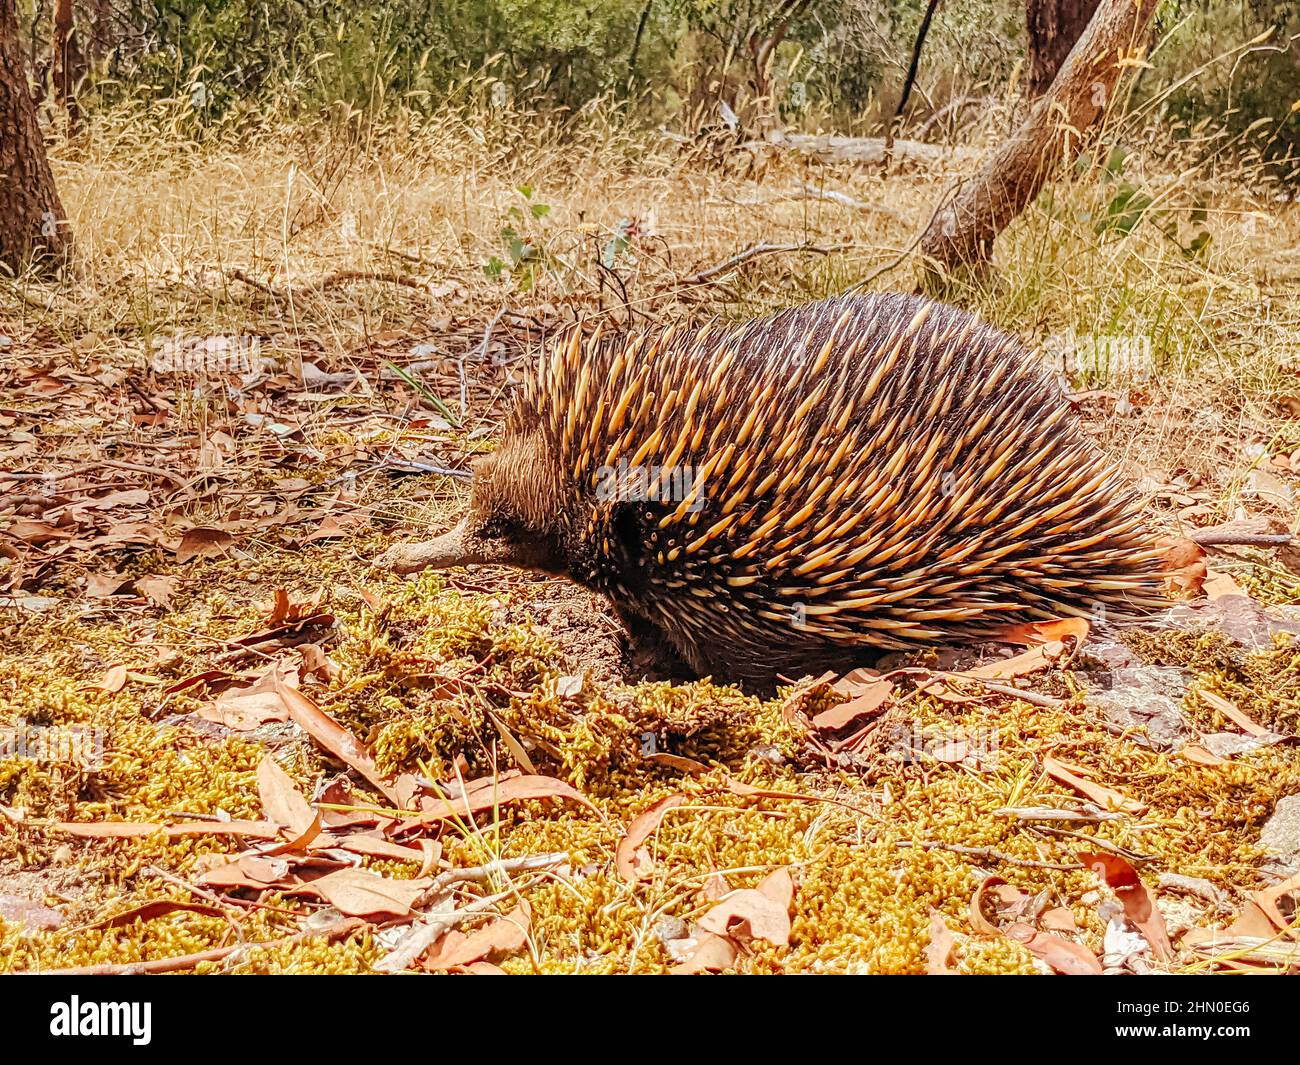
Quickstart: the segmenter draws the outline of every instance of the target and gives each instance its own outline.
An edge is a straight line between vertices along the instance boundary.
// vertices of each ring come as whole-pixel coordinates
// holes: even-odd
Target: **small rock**
[[[1223,733],[1202,734],[1199,744],[1216,756],[1224,758],[1251,752],[1284,741],[1286,737],[1273,733],[1265,733],[1261,735],[1245,735],[1238,733]]]
[[[1260,843],[1275,854],[1268,861],[1271,867],[1283,875],[1292,875],[1300,870],[1300,792],[1280,799],[1275,806],[1274,812],[1261,831]]]

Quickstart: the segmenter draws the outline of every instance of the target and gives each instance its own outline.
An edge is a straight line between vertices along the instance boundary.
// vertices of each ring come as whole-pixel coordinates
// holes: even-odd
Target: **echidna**
[[[1062,395],[1018,340],[962,311],[914,296],[839,296],[739,325],[715,322],[696,329],[658,328],[617,338],[586,337],[577,329],[540,362],[521,390],[498,451],[476,462],[469,512],[454,529],[429,544],[396,546],[382,561],[403,572],[471,563],[506,564],[566,575],[608,596],[624,620],[662,635],[698,673],[755,684],[862,661],[865,652],[977,639],[1012,622],[1068,615],[1131,614],[1159,603],[1155,546],[1117,472],[1080,431]]]

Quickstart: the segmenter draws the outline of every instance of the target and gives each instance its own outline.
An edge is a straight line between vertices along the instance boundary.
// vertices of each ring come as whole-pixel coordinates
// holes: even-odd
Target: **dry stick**
[[[201,963],[220,961],[236,953],[263,947],[273,947],[297,942],[310,938],[323,938],[327,943],[344,937],[366,926],[366,921],[352,918],[323,933],[303,932],[283,938],[248,944],[238,944],[196,953],[146,961],[125,963],[111,963],[42,971],[34,975],[62,976],[143,975],[181,971],[194,968]]]
[[[427,285],[414,279],[397,274],[357,270],[340,270],[307,284],[279,289],[248,274],[240,268],[233,268],[225,274],[229,279],[241,282],[267,294],[278,300],[287,302],[307,295],[314,294],[350,281],[366,280],[399,285],[427,293]]]
[[[506,306],[504,303],[485,327],[480,347],[478,353],[478,360],[483,361],[487,360],[488,351],[494,329],[506,313]],[[457,360],[461,417],[462,424],[466,421],[468,411],[467,380],[465,370],[465,363],[466,355],[462,354]]]
[[[936,675],[948,679],[971,682],[992,692],[1013,697],[1034,705],[1056,709],[1062,708],[1067,705],[1066,701],[1053,697],[992,682],[983,678],[969,676],[957,673],[937,672]]]
[[[423,894],[420,900],[430,900],[443,893],[448,888],[460,883],[485,881],[496,875],[508,875],[513,873],[545,870],[569,861],[568,852],[553,852],[493,862],[478,866],[452,869],[438,875]]]
[[[1201,547],[1216,546],[1260,546],[1289,545],[1294,539],[1288,534],[1257,534],[1208,531],[1200,534],[1193,533],[1187,538]]]
[[[926,850],[941,849],[967,856],[977,857],[1025,867],[1067,871],[1079,870],[1085,868],[1081,863],[1064,864],[1017,858],[991,848],[971,847],[953,844],[947,844],[937,841],[899,841],[896,846],[903,847],[916,846]]]
[[[692,276],[678,281],[673,287],[681,288],[707,284],[711,279],[761,255],[804,251],[822,255],[826,255],[849,250],[860,245],[850,243],[834,246],[822,246],[806,242],[794,244],[769,244],[765,242],[760,242],[749,247],[727,260]]]

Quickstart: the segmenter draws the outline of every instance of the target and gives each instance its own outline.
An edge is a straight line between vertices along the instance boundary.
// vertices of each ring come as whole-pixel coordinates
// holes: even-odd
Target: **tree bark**
[[[778,108],[772,96],[771,66],[776,50],[785,38],[794,22],[803,14],[811,0],[781,0],[776,11],[759,26],[755,27],[748,36],[747,45],[751,54],[753,70],[753,86],[759,109],[758,125],[764,132],[779,125],[776,118]]]
[[[45,274],[55,273],[65,264],[71,251],[71,236],[66,227],[66,217],[57,192],[27,80],[20,46],[15,0],[0,0],[0,264],[17,274],[31,261]]]
[[[925,286],[941,285],[947,275],[960,266],[980,270],[989,266],[996,237],[1036,196],[1055,170],[1071,163],[1112,100],[1126,59],[1145,49],[1148,27],[1160,0],[1101,0],[1093,20],[1067,57],[1048,92],[1034,102],[1021,126],[998,148],[974,177],[964,184],[951,203],[936,213],[922,237],[921,250],[926,262]]]
[[[80,124],[81,115],[76,96],[84,72],[84,59],[77,36],[74,23],[72,0],[56,0],[55,5],[52,45],[52,78],[56,100],[64,107],[68,116],[70,128],[75,131]]]
[[[1037,98],[1049,89],[1068,54],[1086,29],[1098,6],[1098,0],[1026,0],[1026,13],[1028,33],[1028,67],[1025,88],[1027,97]]]

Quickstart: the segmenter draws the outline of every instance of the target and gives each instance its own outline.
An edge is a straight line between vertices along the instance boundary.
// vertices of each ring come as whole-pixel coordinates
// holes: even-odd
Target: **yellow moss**
[[[789,947],[755,943],[734,964],[741,971],[922,973],[932,907],[958,932],[957,968],[972,973],[1034,972],[1029,952],[1009,939],[965,936],[970,898],[988,870],[1075,913],[1085,945],[1100,949],[1094,873],[1040,865],[1069,865],[1091,837],[1145,855],[1144,876],[1180,871],[1238,891],[1259,886],[1258,829],[1280,796],[1300,790],[1300,756],[1291,744],[1269,747],[1212,768],[1149,750],[1102,729],[1086,704],[1085,678],[1061,671],[1043,680],[1067,705],[1048,709],[999,697],[961,706],[913,697],[889,719],[915,745],[957,736],[989,741],[991,758],[983,765],[904,760],[890,734],[867,772],[820,768],[782,708],[788,693],[766,702],[714,683],[584,684],[577,694],[559,695],[566,662],[544,633],[500,621],[502,595],[459,594],[435,574],[405,582],[367,575],[367,588],[385,601],[378,611],[347,591],[359,581],[329,554],[260,557],[243,569],[208,560],[185,574],[201,592],[179,613],[155,618],[156,640],[176,647],[178,661],[160,671],[139,634],[108,621],[45,616],[24,620],[22,636],[0,649],[0,722],[103,728],[107,754],[102,768],[0,759],[0,801],[34,819],[163,821],[186,815],[262,816],[254,771],[268,749],[305,790],[338,767],[288,725],[245,736],[190,728],[180,716],[204,703],[202,691],[162,699],[163,685],[208,669],[225,641],[263,628],[269,591],[279,585],[304,600],[325,582],[338,627],[327,648],[340,674],[309,692],[327,711],[371,746],[383,771],[449,774],[462,758],[471,777],[516,767],[500,727],[537,767],[583,790],[601,811],[540,799],[485,812],[443,831],[444,859],[457,866],[555,851],[569,855],[564,870],[512,879],[534,912],[530,949],[501,962],[508,972],[663,972],[675,963],[658,935],[665,920],[696,921],[710,906],[701,889],[718,872],[733,888],[752,887],[774,868],[789,867],[796,882]],[[86,927],[153,898],[193,899],[149,869],[192,878],[203,854],[232,854],[239,843],[214,837],[78,841],[36,827],[0,833],[0,861],[6,869],[78,868],[79,884],[62,929],[38,932],[0,925],[0,966],[17,971],[170,956],[289,937],[301,929],[294,913],[232,908],[231,919],[181,912],[114,930]],[[1134,635],[1132,645],[1151,660],[1177,663],[1263,724],[1293,733],[1300,710],[1300,652],[1291,641],[1251,656],[1216,636],[1185,634]],[[998,811],[1008,806],[1077,804],[1078,796],[1041,770],[1049,752],[1149,807],[1143,817],[1069,826],[1085,839],[1037,832]],[[330,944],[311,939],[254,948],[204,969],[239,972],[366,972],[383,950],[372,938]],[[656,801],[674,793],[686,796],[643,845],[654,864],[649,879],[629,885],[612,860],[629,821]],[[110,695],[87,686],[117,661],[160,679]],[[1224,726],[1216,711],[1192,694],[1186,712],[1203,729]],[[704,764],[701,776],[644,757],[650,748]],[[366,867],[397,879],[414,875],[416,863],[367,859]],[[804,798],[746,797],[728,790],[731,780]],[[831,697],[824,691],[799,696],[805,714],[823,710]],[[311,910],[304,900],[271,898],[268,904],[300,914]]]

